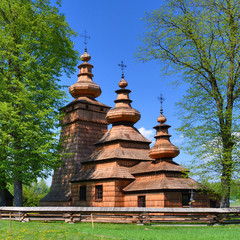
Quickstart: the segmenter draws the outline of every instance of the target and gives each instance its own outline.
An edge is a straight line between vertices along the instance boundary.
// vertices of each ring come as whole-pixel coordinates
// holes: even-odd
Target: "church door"
[[[138,196],[138,207],[146,207],[146,203],[145,196]]]

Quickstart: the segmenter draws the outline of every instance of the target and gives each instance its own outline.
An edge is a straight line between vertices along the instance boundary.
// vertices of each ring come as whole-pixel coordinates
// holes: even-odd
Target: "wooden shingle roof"
[[[101,161],[106,160],[113,159],[117,160],[118,159],[144,161],[149,161],[153,160],[148,156],[148,149],[140,149],[128,148],[119,147],[115,148],[112,148],[95,151],[94,152],[88,159],[82,161],[83,163],[86,162]]]
[[[65,191],[61,189],[57,189],[59,188],[55,189],[52,189],[45,197],[40,200],[42,202],[59,202],[70,201],[71,197],[71,195],[70,191],[66,190]]]
[[[121,125],[117,125],[119,126],[114,126],[95,144],[96,146],[109,142],[119,140],[129,141],[146,143],[147,144],[149,145],[151,142],[140,133],[135,127],[131,126]]]
[[[134,176],[129,173],[129,169],[127,167],[119,166],[118,164],[114,164],[116,165],[107,166],[104,168],[97,169],[93,168],[90,169],[83,167],[80,171],[77,176],[71,179],[71,182],[78,181],[87,181],[91,180],[108,179],[114,179],[112,178],[119,179],[131,179],[131,180],[135,179]]]
[[[165,159],[165,161],[157,162],[158,163],[150,162],[142,162],[132,167],[131,167],[130,171],[132,174],[136,174],[147,173],[164,171],[179,172],[186,172],[187,170],[183,167],[171,160],[166,161]]]
[[[153,178],[155,179],[148,179],[146,182],[146,179],[137,179],[131,183],[126,187],[122,190],[125,192],[147,191],[152,190],[184,190],[197,189],[200,187],[198,183],[192,179],[190,178],[184,178],[166,177],[162,177],[157,179]]]
[[[108,106],[100,102],[95,99],[90,98],[86,96],[81,96],[75,99],[64,107],[60,109],[63,109],[77,103],[85,103],[96,106],[96,105],[102,107],[110,108],[110,106]]]

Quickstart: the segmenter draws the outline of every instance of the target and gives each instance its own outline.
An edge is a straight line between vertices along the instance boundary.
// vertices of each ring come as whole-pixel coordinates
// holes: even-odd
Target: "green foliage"
[[[178,130],[184,134],[187,152],[192,154],[196,157],[193,163],[193,170],[204,179],[213,180],[221,180],[222,206],[227,206],[230,193],[231,180],[235,177],[239,177],[238,173],[240,169],[239,152],[239,146],[240,82],[240,20],[239,16],[240,4],[239,0],[170,0],[158,10],[146,14],[147,31],[144,36],[143,45],[139,50],[139,58],[144,61],[158,59],[166,63],[165,67],[171,69],[173,73],[177,70],[182,76],[176,84],[184,83],[189,87],[178,107],[182,110],[179,115],[182,120],[182,125]]]
[[[240,181],[239,180],[237,181],[233,181],[231,188],[231,195],[232,197],[236,197],[236,199],[240,199]]]
[[[73,48],[73,42],[69,39],[75,35],[56,6],[51,6],[49,0],[0,0],[0,7],[0,120],[0,180],[12,183],[16,180],[26,184],[35,180],[39,177],[47,177],[52,169],[60,162],[60,154],[61,144],[58,140],[58,130],[60,116],[58,110],[63,104],[65,93],[59,84],[59,78],[64,74],[68,75],[73,72],[77,59],[77,54]]]
[[[50,190],[50,186],[49,188],[46,183],[43,179],[39,180],[41,181],[33,182],[29,185],[23,185],[23,205],[24,207],[39,206],[40,204],[40,200],[46,195],[47,195]],[[11,194],[14,194],[14,188],[13,184],[8,184],[7,188]]]
[[[39,182],[35,182],[33,183],[29,186],[24,186],[23,189],[23,206],[27,207],[34,206],[39,206],[40,204],[40,200],[50,191],[50,187],[48,187],[46,183],[42,178]]]
[[[238,180],[233,180],[231,183],[231,188],[230,197],[238,199],[240,199],[240,181]],[[221,194],[221,182],[210,182],[206,180],[205,182],[204,180],[204,184],[206,187],[207,185],[209,189],[214,189],[214,192],[218,194]]]

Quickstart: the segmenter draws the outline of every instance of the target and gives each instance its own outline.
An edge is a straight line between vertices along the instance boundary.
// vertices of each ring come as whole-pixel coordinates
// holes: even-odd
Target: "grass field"
[[[91,223],[80,223],[70,224],[62,222],[52,222],[48,223],[38,222],[28,222],[24,223],[12,222],[11,230],[11,234],[9,233],[10,227],[9,221],[4,220],[0,220],[0,239],[12,239],[16,240],[21,239],[26,240],[41,239],[52,239],[56,240],[60,239],[73,240],[83,239],[84,240],[114,239],[125,240],[137,240],[139,239],[144,240],[186,240],[240,240],[240,225],[210,226],[155,226],[145,225],[123,224],[105,224],[95,223],[93,230]]]

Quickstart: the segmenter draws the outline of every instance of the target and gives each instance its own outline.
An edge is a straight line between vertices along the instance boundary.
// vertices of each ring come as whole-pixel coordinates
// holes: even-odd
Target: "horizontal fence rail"
[[[105,223],[109,222],[114,223],[140,223],[144,224],[157,223],[198,223],[217,224],[222,223],[226,224],[233,223],[240,223],[240,208],[147,208],[103,207],[0,207],[0,220],[4,220],[31,221],[35,220],[48,222],[49,221],[81,222],[101,222]]]

